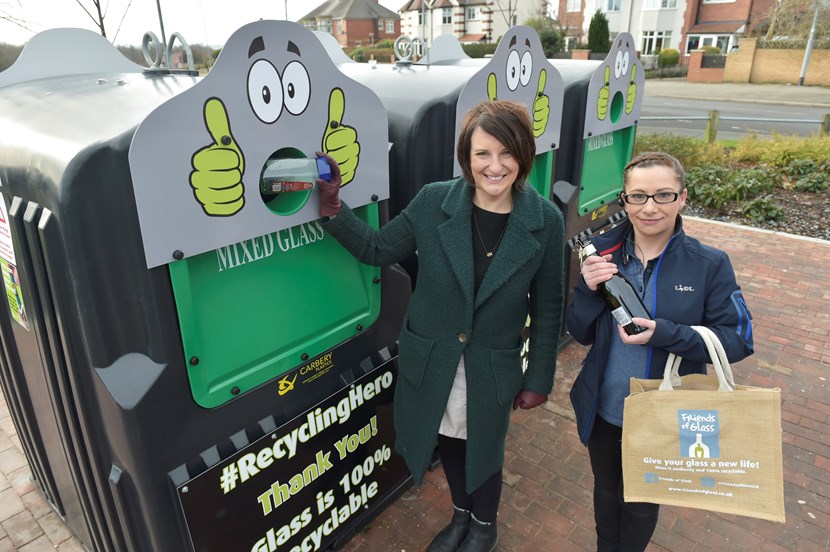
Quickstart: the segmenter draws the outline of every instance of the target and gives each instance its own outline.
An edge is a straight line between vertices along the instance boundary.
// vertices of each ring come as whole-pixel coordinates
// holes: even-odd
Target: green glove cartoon
[[[631,74],[630,83],[627,90],[627,96],[625,110],[626,114],[631,114],[633,110],[636,98],[637,92],[637,86],[635,82],[635,78],[637,69],[636,63],[632,67]]]
[[[599,120],[604,120],[607,115],[610,93],[610,66],[606,66],[604,74],[604,86],[600,89],[597,104],[597,115]]]
[[[533,122],[534,136],[537,138],[545,132],[550,112],[550,101],[548,96],[544,94],[544,90],[546,83],[546,69],[541,69],[540,74],[536,97],[533,104]]]
[[[335,88],[330,92],[328,122],[322,141],[322,151],[332,157],[340,167],[342,180],[341,188],[353,180],[359,161],[360,146],[357,140],[357,134],[354,128],[342,124],[345,107],[345,101],[343,91],[339,88]]]
[[[244,155],[232,136],[226,108],[219,98],[213,97],[206,101],[204,107],[204,119],[207,131],[214,141],[193,154],[191,161],[193,169],[189,179],[196,200],[201,204],[204,211],[208,216],[232,216],[243,208],[245,200],[242,179],[244,172]]]

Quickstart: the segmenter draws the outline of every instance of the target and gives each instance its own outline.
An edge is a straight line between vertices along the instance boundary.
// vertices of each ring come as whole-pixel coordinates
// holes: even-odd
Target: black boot
[[[469,532],[467,536],[458,548],[458,552],[491,552],[495,550],[498,539],[497,534],[497,525],[495,521],[491,523],[481,523],[472,516],[470,524]]]
[[[451,522],[443,529],[438,533],[428,547],[427,552],[455,552],[460,544],[467,536],[470,525],[470,521],[471,515],[469,511],[460,509],[453,506],[453,516]]]

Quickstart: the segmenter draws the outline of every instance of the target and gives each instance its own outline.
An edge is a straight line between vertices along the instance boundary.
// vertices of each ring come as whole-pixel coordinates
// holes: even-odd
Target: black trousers
[[[491,523],[496,521],[502,486],[502,471],[500,470],[489,478],[470,494],[466,492],[465,464],[466,454],[466,440],[453,438],[438,434],[438,451],[450,490],[454,506],[471,512],[475,519],[484,523]]]
[[[598,552],[641,552],[645,550],[657,525],[659,510],[659,505],[648,503],[626,503],[623,499],[623,487],[621,446],[622,428],[614,425],[597,415],[588,445],[589,456],[594,477],[594,505]]]

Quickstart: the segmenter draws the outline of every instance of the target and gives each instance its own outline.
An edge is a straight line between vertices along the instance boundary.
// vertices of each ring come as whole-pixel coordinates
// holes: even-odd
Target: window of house
[[[701,37],[698,35],[689,35],[687,41],[686,49],[685,51],[687,54],[701,47]]]
[[[471,21],[480,20],[480,6],[474,6],[472,7],[467,7],[466,18],[467,20]]]
[[[424,12],[422,11],[418,11],[418,25],[420,26],[424,25]]]
[[[616,12],[621,11],[621,0],[606,0],[605,4],[606,12]]]
[[[580,12],[581,10],[581,0],[567,0],[567,3],[566,8],[568,12]]]
[[[450,8],[442,8],[442,24],[451,24],[452,22],[452,9]]]
[[[384,20],[382,19],[378,19],[378,31],[382,32],[384,28]]]
[[[671,31],[645,31],[641,34],[643,35],[641,51],[643,55],[651,55],[659,53],[659,51],[670,46],[671,35]]]
[[[332,19],[328,19],[321,22],[321,31],[327,33],[332,33]]]
[[[389,33],[394,33],[395,31],[395,20],[391,19],[390,20],[386,20],[386,32]]]
[[[646,9],[671,9],[676,8],[677,0],[646,0]]]

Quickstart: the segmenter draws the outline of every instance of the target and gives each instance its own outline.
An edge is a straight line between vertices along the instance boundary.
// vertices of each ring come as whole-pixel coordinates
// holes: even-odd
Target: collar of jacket
[[[478,308],[483,303],[513,275],[539,252],[542,246],[532,232],[544,227],[541,197],[529,184],[523,192],[515,191],[513,207],[504,236],[473,302],[474,280],[471,215],[472,210],[473,188],[461,177],[454,182],[442,203],[442,209],[449,218],[438,226],[440,239],[454,274],[461,284],[468,307]]]
[[[623,222],[604,233],[592,236],[591,240],[600,255],[604,255],[615,252],[622,249],[625,239],[633,229],[630,219],[626,217]],[[674,234],[667,247],[667,250],[672,247],[678,242],[677,238],[684,235],[682,216],[677,214]]]

